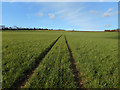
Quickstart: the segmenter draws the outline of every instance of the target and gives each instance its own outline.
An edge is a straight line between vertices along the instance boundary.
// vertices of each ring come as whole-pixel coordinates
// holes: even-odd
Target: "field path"
[[[16,84],[16,88],[21,89],[19,88],[24,88],[25,84],[27,83],[34,73],[34,72],[37,68],[42,60],[47,54],[55,44],[60,38],[60,37],[63,35],[59,36],[49,48],[46,49],[48,50],[45,50],[42,56],[40,55],[37,59],[36,57],[36,61],[40,61],[38,62],[36,62],[36,64],[32,70],[31,72],[26,72],[26,78],[18,83]]]
[[[71,57],[71,61],[72,67],[73,72],[76,84],[78,88],[84,88],[84,87],[82,83],[82,81],[80,77],[80,73],[77,69],[76,67],[76,63],[73,56],[72,52],[67,41],[66,36],[64,36],[65,38],[66,43]]]

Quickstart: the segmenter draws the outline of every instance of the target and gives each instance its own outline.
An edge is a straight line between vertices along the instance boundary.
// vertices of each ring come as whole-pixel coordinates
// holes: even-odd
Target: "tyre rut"
[[[70,68],[73,70],[74,78],[78,89],[79,88],[84,88],[82,81],[80,77],[80,73],[77,69],[76,63],[73,56],[72,52],[67,41],[66,36],[63,37],[65,37],[65,41],[70,54],[71,59],[70,59],[72,67]]]
[[[19,79],[15,81],[11,87],[12,88],[18,88],[16,89],[24,88],[25,84],[27,83],[34,73],[37,68],[40,64],[43,59],[51,49],[60,38],[62,35],[61,35],[50,45],[49,49],[48,47],[45,51],[42,51],[44,52],[40,54],[35,60],[35,64],[32,68],[31,70],[26,70],[24,71],[24,75],[25,75],[23,79],[23,77],[19,77]]]

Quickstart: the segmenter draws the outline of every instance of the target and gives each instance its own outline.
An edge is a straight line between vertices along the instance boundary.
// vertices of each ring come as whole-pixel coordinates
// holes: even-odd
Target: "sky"
[[[1,0],[4,2],[119,2],[119,0]]]
[[[118,28],[118,3],[116,2],[3,2],[2,5],[2,24],[9,27],[10,26],[15,26],[15,25],[19,27],[26,27],[31,28],[35,27],[40,28],[59,29],[71,30],[88,31],[101,31],[110,29],[114,29]]]

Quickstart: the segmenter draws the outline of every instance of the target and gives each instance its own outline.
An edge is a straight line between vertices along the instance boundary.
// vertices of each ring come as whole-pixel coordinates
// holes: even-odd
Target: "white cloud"
[[[107,25],[104,26],[106,27],[111,27],[111,24],[107,24]]]
[[[93,30],[97,30],[99,27],[99,30],[101,26],[95,24],[99,24],[93,21],[95,20],[90,16],[88,14],[91,12],[85,11],[84,10],[85,7],[83,5],[81,8],[72,10],[71,9],[65,13],[67,13],[67,16],[65,18],[68,24],[69,23],[71,26],[72,24],[74,29],[74,27],[78,27],[85,30],[86,29],[87,30],[91,30],[89,29]]]
[[[104,17],[114,16],[113,15],[113,13],[105,13],[101,16]]]
[[[51,17],[51,19],[55,18],[55,14],[53,13],[48,13],[50,19]]]
[[[59,11],[58,11],[54,14],[62,14],[66,12],[68,10],[64,9]]]
[[[113,10],[113,8],[110,8],[106,11],[109,12]]]
[[[59,15],[62,19],[63,18],[67,16],[66,11],[67,13],[67,9],[64,9],[60,10],[56,12],[55,11],[55,15]]]
[[[114,8],[109,8],[106,12],[102,14],[102,17],[106,17],[113,16],[113,13],[111,12],[113,9]]]

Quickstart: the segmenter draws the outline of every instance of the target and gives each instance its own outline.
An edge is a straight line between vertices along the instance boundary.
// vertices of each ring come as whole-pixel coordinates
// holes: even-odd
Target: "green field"
[[[2,83],[1,85],[2,81],[2,32],[0,30],[0,67],[1,65],[0,70],[0,90],[2,87]]]
[[[106,32],[100,33],[95,33],[97,32],[89,33],[86,32],[82,33],[73,33],[74,32],[66,34],[68,41],[68,42],[73,53],[74,59],[75,59],[77,64],[77,68],[81,74],[81,77],[83,81],[85,87],[90,88],[98,88],[117,87],[118,83],[118,34],[116,33],[104,33]]]
[[[14,88],[12,87],[21,88],[61,88],[82,88],[80,87],[89,88],[117,88],[118,86],[118,33],[116,32],[75,32],[55,31],[3,31],[2,34],[2,87],[5,88]],[[70,52],[67,45],[66,41],[67,40],[69,46],[71,50],[72,57],[71,58]],[[80,81],[76,80],[76,74],[81,74],[77,77],[80,78]],[[78,85],[78,83],[82,83],[82,86]],[[74,63],[72,62],[72,58],[74,59]],[[76,69],[78,72],[74,73]],[[72,66],[74,65],[75,67]]]

